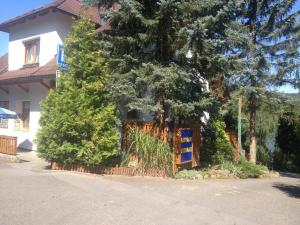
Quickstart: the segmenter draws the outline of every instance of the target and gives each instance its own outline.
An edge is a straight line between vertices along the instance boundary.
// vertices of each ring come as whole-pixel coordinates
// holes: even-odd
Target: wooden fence
[[[123,123],[122,138],[122,148],[125,149],[129,147],[128,138],[131,128],[137,128],[143,132],[151,134],[151,136],[164,140],[164,142],[169,144],[173,149],[173,169],[174,171],[178,169],[195,167],[199,165],[200,157],[200,152],[201,138],[200,131],[201,127],[200,124],[175,124],[171,125],[148,122],[124,121]],[[188,150],[190,158],[184,161],[182,160],[183,154],[187,154],[187,150]],[[181,137],[183,133],[188,133],[191,135],[186,138]],[[187,147],[183,146],[184,140],[188,140]],[[182,151],[182,147],[184,147],[186,151]]]
[[[16,155],[17,151],[17,137],[13,137],[0,135],[0,153],[2,153],[12,155]]]
[[[113,175],[135,176],[142,176],[163,177],[168,177],[169,175],[168,171],[152,169],[144,170],[137,168],[119,167],[118,165],[114,167],[89,166],[81,165],[77,164],[71,165],[67,165],[60,163],[55,162],[51,162],[51,169],[54,170],[65,170],[70,171],[87,173]]]

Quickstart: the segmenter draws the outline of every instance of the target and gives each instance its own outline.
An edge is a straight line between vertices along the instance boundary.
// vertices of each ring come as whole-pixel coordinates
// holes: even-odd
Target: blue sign
[[[193,145],[192,141],[188,141],[190,142],[182,142],[181,144],[181,148],[191,148]]]
[[[181,153],[181,163],[188,162],[192,160],[192,152],[184,152],[186,153]]]
[[[180,147],[181,151],[180,156],[180,162],[183,163],[190,162],[192,159],[193,155],[192,150],[193,152],[193,143],[192,139],[193,135],[193,130],[191,129],[185,129],[181,130],[181,140]]]
[[[58,45],[57,52],[57,63],[62,70],[63,68],[63,70],[67,69],[67,64],[64,59],[64,46],[62,45]]]
[[[181,137],[183,138],[192,137],[193,135],[193,131],[191,130],[182,130],[181,133]]]

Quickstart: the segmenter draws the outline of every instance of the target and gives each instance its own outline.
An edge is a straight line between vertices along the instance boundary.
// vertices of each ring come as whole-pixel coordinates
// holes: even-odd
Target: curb
[[[0,162],[6,162],[15,163],[19,163],[21,161],[18,156],[14,155],[11,155],[0,153]]]

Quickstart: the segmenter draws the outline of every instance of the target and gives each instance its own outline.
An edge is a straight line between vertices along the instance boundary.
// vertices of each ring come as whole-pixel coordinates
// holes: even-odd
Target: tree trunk
[[[255,100],[253,99],[250,100],[250,105],[249,109],[250,113],[250,145],[249,160],[254,163],[256,163],[256,136],[255,132],[256,122],[256,109]]]
[[[256,102],[257,100],[253,93],[252,95],[251,93],[249,100],[250,124],[250,145],[249,160],[254,163],[256,163],[256,136],[255,132],[256,124],[256,113],[257,107]],[[252,34],[252,45],[255,46],[252,51],[252,58],[255,59],[257,58],[256,45],[257,47],[257,20],[258,4],[258,0],[254,0],[250,3],[252,4],[251,19],[252,17],[250,28],[250,30]],[[251,79],[251,87],[256,89],[257,85],[256,79],[254,74],[253,73],[250,79]],[[260,67],[257,65],[255,65],[254,70],[256,70]]]

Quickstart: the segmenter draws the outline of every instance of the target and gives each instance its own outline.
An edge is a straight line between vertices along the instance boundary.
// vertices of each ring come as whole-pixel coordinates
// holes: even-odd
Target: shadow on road
[[[300,198],[300,185],[289,185],[282,183],[277,183],[273,185],[273,187],[278,189],[286,194],[291,197],[298,198]]]
[[[287,172],[279,172],[280,176],[283,177],[295,178],[299,178],[300,180],[300,174]]]

